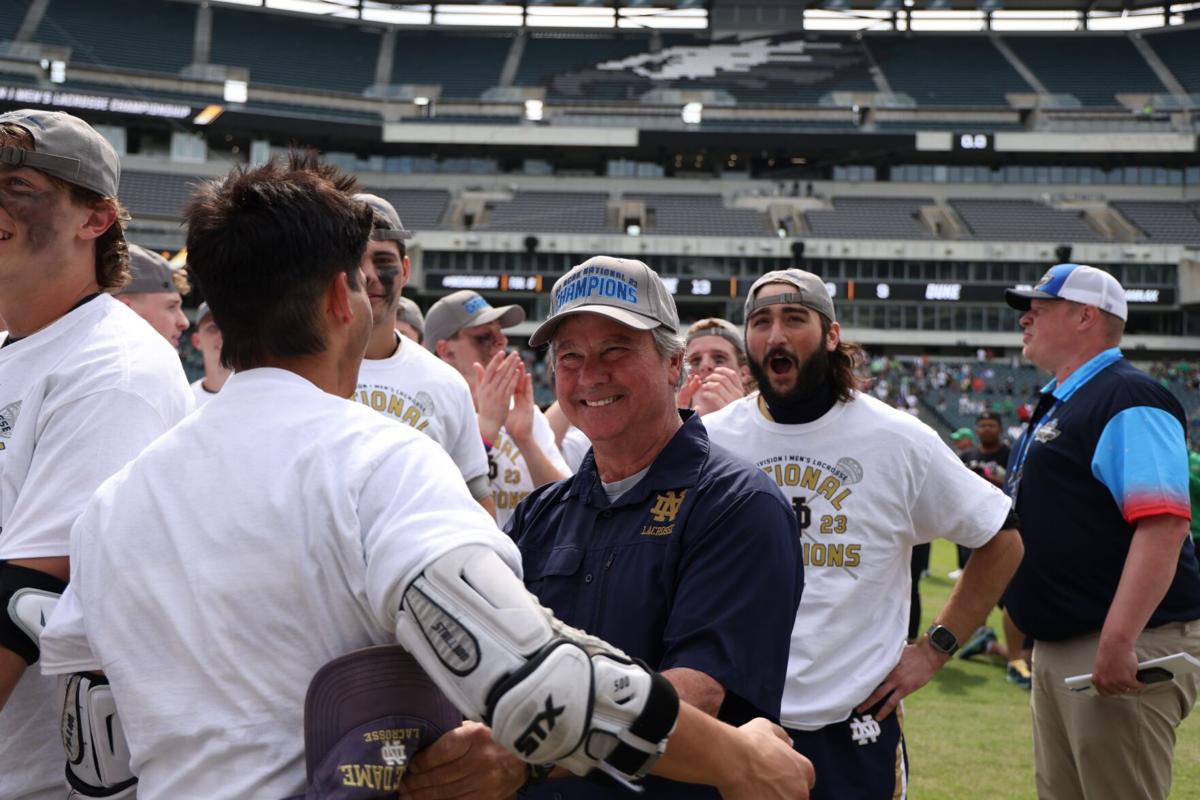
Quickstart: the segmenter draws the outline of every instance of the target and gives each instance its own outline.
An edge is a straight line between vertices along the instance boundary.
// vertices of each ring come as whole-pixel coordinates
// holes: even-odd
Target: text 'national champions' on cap
[[[579,313],[600,314],[636,330],[650,330],[661,326],[678,333],[679,321],[674,300],[658,275],[642,261],[604,256],[596,256],[574,267],[554,284],[551,295],[551,315],[534,331],[529,344],[536,347],[548,342],[559,324],[568,316]]]

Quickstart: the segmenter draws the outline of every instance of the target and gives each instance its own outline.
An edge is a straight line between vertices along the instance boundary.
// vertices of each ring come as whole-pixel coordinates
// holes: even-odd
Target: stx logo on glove
[[[553,695],[548,695],[545,704],[545,709],[533,719],[513,745],[524,756],[531,756],[539,746],[540,742],[544,741],[555,726],[555,719],[564,712],[565,706],[553,706]],[[544,730],[542,726],[543,722],[547,724]]]

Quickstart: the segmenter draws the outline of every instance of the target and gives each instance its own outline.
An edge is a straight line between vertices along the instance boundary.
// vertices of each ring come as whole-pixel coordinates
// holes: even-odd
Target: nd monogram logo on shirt
[[[647,536],[667,536],[673,532],[674,523],[688,490],[671,490],[657,495],[654,504],[650,510],[650,514],[653,521],[661,523],[672,523],[667,525],[645,525],[640,534]]]

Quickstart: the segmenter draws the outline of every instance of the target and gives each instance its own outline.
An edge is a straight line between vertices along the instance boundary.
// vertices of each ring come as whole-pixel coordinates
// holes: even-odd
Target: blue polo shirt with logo
[[[737,726],[758,715],[778,719],[788,660],[792,628],[803,585],[799,532],[794,512],[772,481],[764,473],[711,443],[699,417],[683,411],[685,422],[636,485],[610,505],[590,451],[574,477],[538,488],[518,506],[506,529],[522,552],[526,585],[560,620],[600,637],[658,671],[686,667],[705,673],[723,686],[727,694],[718,717]],[[634,796],[602,775],[595,778],[551,780],[523,791],[522,797],[543,800]],[[644,781],[645,798],[717,798],[716,790],[649,777]]]
[[[1164,388],[1124,359],[1120,350],[1114,347],[1095,356],[1059,385],[1053,380],[1043,388],[1041,400],[1021,440],[1011,449],[1005,488],[1014,498],[1026,553],[1004,596],[1005,606],[1021,630],[1039,640],[1056,641],[1100,632],[1117,588],[1137,523],[1142,518],[1164,514],[1190,519],[1185,413],[1177,400]],[[1146,627],[1200,618],[1200,570],[1190,537],[1180,549],[1174,580]]]

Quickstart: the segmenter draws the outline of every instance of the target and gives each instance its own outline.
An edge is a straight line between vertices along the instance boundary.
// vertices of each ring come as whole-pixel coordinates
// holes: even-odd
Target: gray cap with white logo
[[[34,150],[30,151],[12,146],[0,147],[0,163],[31,168],[95,192],[104,197],[117,197],[120,176],[120,160],[112,145],[90,125],[77,117],[65,113],[32,109],[21,109],[0,114],[0,124],[10,123],[25,129],[34,139]]]
[[[640,330],[651,330],[661,326],[678,333],[679,319],[674,300],[657,273],[641,261],[604,256],[595,256],[574,267],[553,285],[551,315],[534,332],[529,341],[531,346],[541,346],[551,339],[557,326],[567,317],[579,313],[593,313],[608,317],[628,327]]]
[[[752,312],[761,307],[772,304],[793,303],[815,310],[831,322],[835,322],[836,318],[833,302],[825,283],[820,277],[810,272],[796,268],[768,272],[757,279],[750,288],[745,305],[745,318],[747,323]],[[773,296],[760,301],[756,300],[756,294],[764,286],[771,283],[785,283],[795,287],[797,291]]]
[[[436,352],[437,342],[450,338],[463,328],[486,324],[498,320],[502,328],[510,328],[524,321],[526,312],[518,305],[493,307],[474,290],[460,290],[443,297],[431,306],[425,316],[424,346],[432,352]]]

